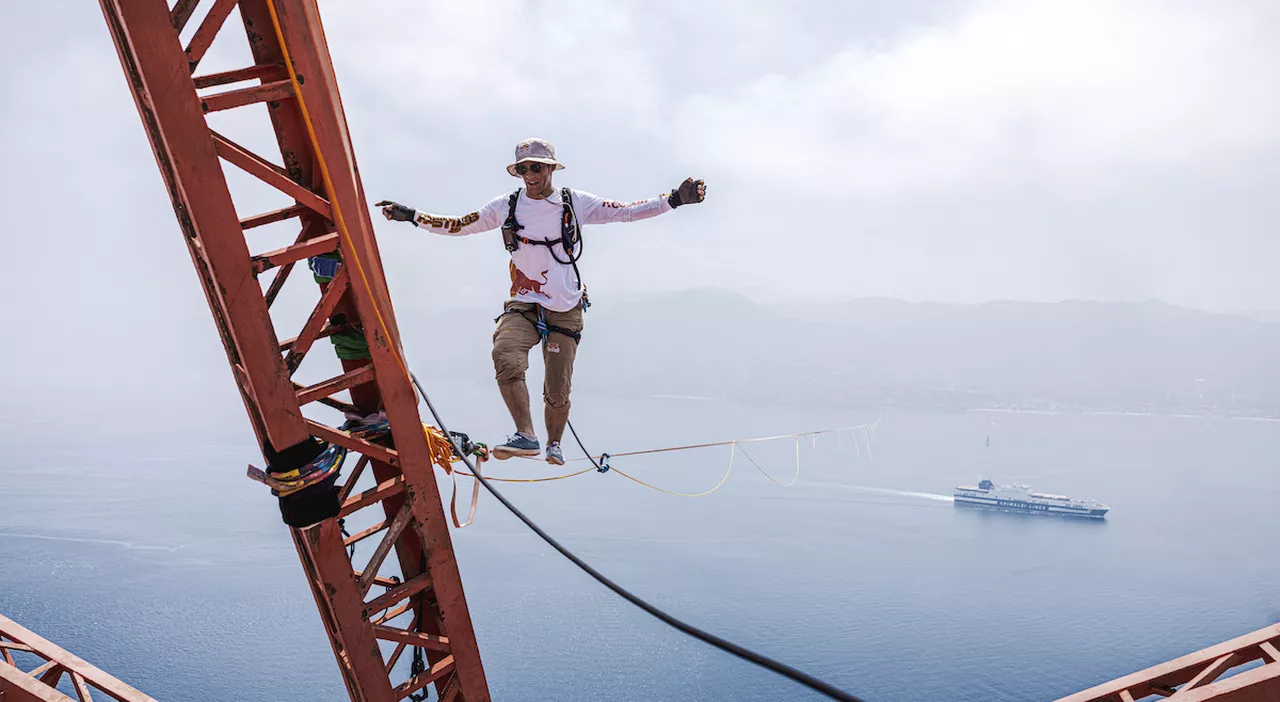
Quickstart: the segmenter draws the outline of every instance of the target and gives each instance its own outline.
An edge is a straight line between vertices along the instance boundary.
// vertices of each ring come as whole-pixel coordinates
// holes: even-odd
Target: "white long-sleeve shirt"
[[[540,304],[550,310],[562,312],[571,310],[581,302],[582,291],[572,266],[557,261],[568,261],[569,257],[561,245],[547,246],[521,243],[512,254],[509,268],[511,277],[510,300]],[[636,221],[657,216],[671,210],[666,194],[650,199],[625,203],[603,199],[586,191],[571,190],[571,203],[581,225]],[[493,199],[478,211],[459,217],[446,217],[416,211],[414,224],[442,235],[464,236],[498,229],[508,216],[510,192]],[[560,188],[545,199],[531,199],[521,187],[516,206],[516,219],[524,228],[518,233],[527,239],[556,240],[561,237],[561,219],[563,208]]]

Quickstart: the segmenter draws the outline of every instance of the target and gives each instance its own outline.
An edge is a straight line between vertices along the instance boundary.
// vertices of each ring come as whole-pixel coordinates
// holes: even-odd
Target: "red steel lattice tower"
[[[256,436],[263,447],[292,447],[317,438],[361,455],[338,494],[339,518],[363,509],[383,510],[383,521],[345,539],[335,517],[291,531],[352,701],[385,702],[403,699],[433,685],[440,700],[488,701],[489,693],[414,392],[405,364],[389,295],[320,18],[314,0],[207,0],[207,11],[186,47],[180,37],[201,0],[101,0],[102,8]],[[341,261],[331,279],[320,285],[318,302],[296,337],[279,339],[269,310],[296,264],[318,255]],[[265,103],[280,153],[279,165],[210,129],[206,114]],[[292,378],[316,340],[337,335],[364,340],[369,349],[363,358],[342,357],[343,374],[304,388]],[[385,410],[394,448],[371,442],[303,416],[302,407],[315,401],[362,417]],[[289,207],[241,218],[222,169],[229,163],[292,199]],[[219,33],[238,31],[225,25],[237,6],[251,50],[252,66],[197,76],[199,64]],[[292,246],[251,254],[246,231],[278,222],[297,222],[300,232]],[[403,682],[392,681],[392,670],[408,646],[425,652],[425,663]],[[375,535],[382,537],[367,565],[356,571],[345,547]],[[377,573],[393,549],[399,558],[400,576],[384,578]],[[367,468],[376,477],[376,487],[353,495],[354,483]],[[277,269],[265,292],[258,276]],[[334,397],[348,390],[350,403]]]

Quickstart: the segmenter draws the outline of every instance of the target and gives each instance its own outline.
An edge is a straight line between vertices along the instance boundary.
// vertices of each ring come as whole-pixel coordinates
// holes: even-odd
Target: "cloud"
[[[359,18],[367,8],[340,5],[333,8],[341,41],[331,41],[339,67],[356,85],[377,86],[378,102],[392,111],[382,114],[406,126],[430,117],[459,126],[526,124],[525,130],[554,127],[559,131],[610,124],[616,129],[647,130],[664,104],[663,82],[650,59],[646,40],[634,30],[636,6],[578,0],[549,7],[507,0],[471,3],[400,3],[394,10],[396,21],[392,27]],[[454,138],[456,132],[432,140],[439,143]]]
[[[503,171],[516,141],[535,134],[552,139],[569,168],[556,182],[624,200],[656,195],[690,174],[709,179],[709,202],[652,221],[590,230],[584,272],[598,301],[633,292],[710,285],[777,295],[884,295],[952,301],[1150,297],[1216,309],[1280,307],[1280,282],[1268,262],[1280,254],[1273,227],[1280,210],[1273,184],[1280,175],[1280,92],[1270,74],[1280,62],[1280,7],[1270,2],[918,0],[873,4],[709,1],[701,3],[478,0],[464,4],[385,0],[375,13],[355,2],[324,5],[325,24],[367,193],[443,213],[464,213],[518,184]],[[17,254],[25,260],[59,261],[85,292],[73,304],[138,310],[153,287],[111,274],[140,261],[192,296],[172,301],[175,310],[199,301],[176,225],[99,11],[88,5],[71,14],[50,4],[17,4],[2,9],[0,55],[15,66],[0,82],[14,98],[0,106],[0,145],[11,158],[5,204],[16,218]],[[505,289],[501,247],[493,236],[452,241],[374,220],[397,299],[463,306],[498,304]],[[209,119],[217,129],[266,155],[275,147],[259,106]],[[242,215],[279,205],[259,184],[227,168]],[[216,42],[201,71],[246,66],[243,37]],[[92,225],[30,206],[52,198],[94,213]],[[293,231],[257,230],[249,245],[257,252],[281,244]],[[56,46],[15,28],[56,23],[64,29]],[[5,281],[18,289],[40,284],[47,272],[31,266]]]
[[[716,163],[726,173],[765,171],[789,182],[835,182],[841,189],[869,197],[913,197],[923,193],[951,195],[1033,185],[1066,198],[1115,195],[1145,180],[1179,178],[1196,180],[1249,161],[1280,146],[1280,95],[1271,84],[1280,49],[1255,5],[1085,1],[1081,2],[982,2],[954,25],[919,28],[888,44],[855,43],[796,73],[766,75],[732,92],[691,97],[680,109],[682,151],[690,162]]]

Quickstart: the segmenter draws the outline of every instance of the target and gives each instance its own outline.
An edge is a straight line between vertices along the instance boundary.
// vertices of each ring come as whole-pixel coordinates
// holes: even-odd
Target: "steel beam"
[[[1150,698],[1176,700],[1180,702],[1203,702],[1209,700],[1221,702],[1280,702],[1280,661],[1274,653],[1280,643],[1280,623],[1253,632],[1060,699],[1056,702],[1136,702]],[[1264,665],[1225,677],[1232,669],[1261,660]]]
[[[197,89],[205,89],[211,87],[252,80],[271,82],[287,79],[287,72],[281,64],[265,64],[198,76],[194,76],[193,80]]]
[[[438,697],[478,702],[490,697],[417,404],[404,361],[397,326],[318,10],[313,0],[215,0],[185,50],[176,31],[192,18],[196,2],[181,0],[171,11],[163,0],[100,0],[177,214],[258,437],[280,450],[310,435],[363,455],[342,491],[341,518],[364,507],[382,509],[388,529],[364,575],[353,569],[335,519],[295,532],[295,543],[352,700],[382,702],[434,684]],[[340,254],[339,277],[320,285],[320,299],[303,329],[282,345],[268,312],[296,263],[328,251]],[[363,333],[370,359],[342,359],[343,375],[304,389],[288,378],[317,339],[337,331]],[[280,152],[282,166],[208,129],[204,113],[265,104]],[[295,204],[243,219],[237,215],[221,168],[224,159],[293,200]],[[397,643],[414,646],[425,660],[408,681],[396,684],[388,676],[395,663],[382,660],[373,627],[412,609],[415,617]],[[244,68],[192,78],[197,63],[227,28],[226,19],[237,6],[250,50]],[[300,406],[312,400],[363,416],[385,411],[392,439],[365,439],[300,415]],[[248,229],[297,217],[302,229],[293,245],[252,258],[244,237]],[[379,486],[350,498],[361,467],[368,465]],[[401,575],[393,579],[374,572],[394,548]],[[201,97],[196,89],[256,80],[258,84]],[[279,267],[265,294],[255,276],[271,267]],[[363,599],[373,584],[389,589],[366,603]],[[330,397],[343,389],[351,393],[350,405]]]
[[[216,112],[258,103],[290,98],[293,94],[292,84],[287,80],[281,80],[275,82],[243,88],[230,90],[209,95],[202,97],[202,106],[206,112]]]
[[[79,698],[89,701],[91,689],[119,702],[155,702],[155,700],[4,616],[0,614],[0,646],[6,650],[20,650],[37,656],[44,661],[28,672],[21,671],[6,655],[6,660],[0,662],[0,700],[7,702],[75,702],[71,698],[57,691],[55,687],[63,674],[70,675]]]

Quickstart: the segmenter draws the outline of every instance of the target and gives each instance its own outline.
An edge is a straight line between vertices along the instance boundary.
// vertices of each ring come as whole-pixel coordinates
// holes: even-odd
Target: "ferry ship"
[[[1096,501],[1072,499],[1065,496],[1033,492],[1028,485],[995,485],[989,480],[981,480],[977,487],[959,485],[953,491],[954,502],[957,507],[963,507],[1030,514],[1068,516],[1098,519],[1103,519],[1111,507]]]

